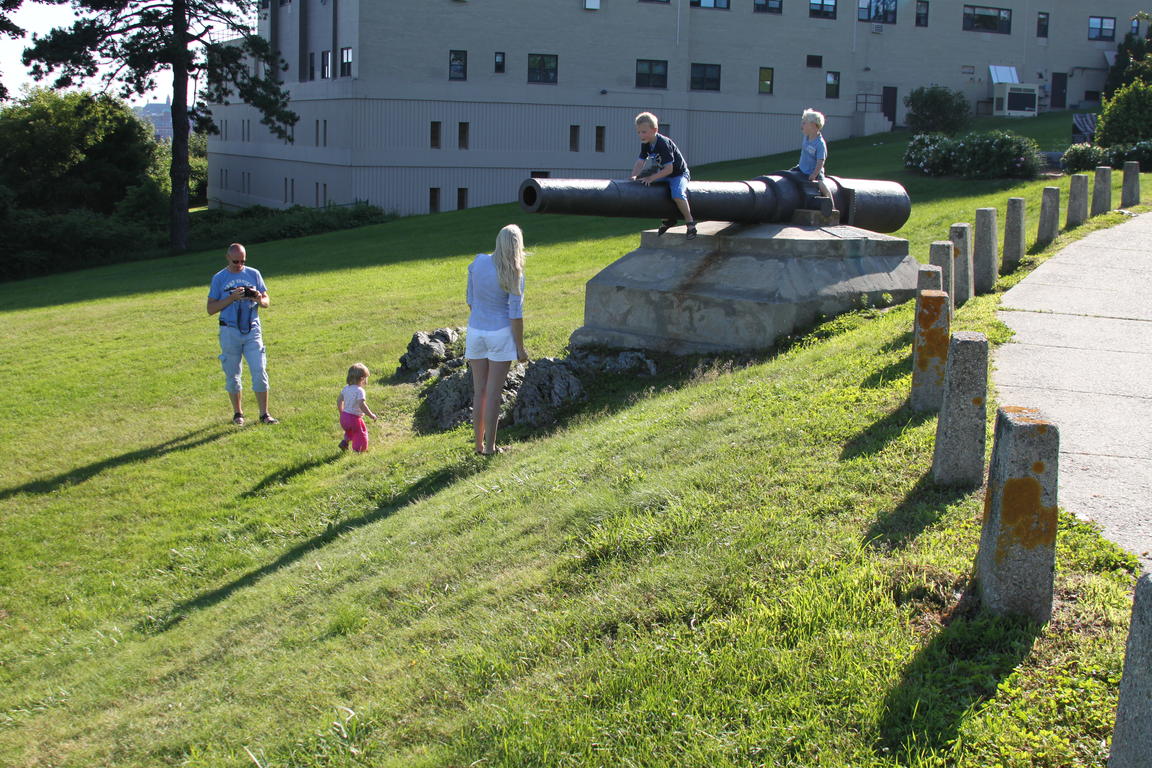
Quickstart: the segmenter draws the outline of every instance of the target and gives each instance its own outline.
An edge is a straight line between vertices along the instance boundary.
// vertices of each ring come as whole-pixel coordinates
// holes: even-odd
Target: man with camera
[[[259,271],[246,265],[246,248],[238,242],[229,246],[226,256],[227,266],[212,277],[206,310],[210,316],[219,313],[219,338],[221,350],[220,358],[225,376],[225,387],[230,397],[234,412],[233,423],[240,427],[245,423],[241,399],[241,358],[247,361],[253,389],[259,406],[261,423],[274,424],[279,422],[268,412],[268,384],[265,349],[257,310],[269,307],[269,297],[262,277]]]

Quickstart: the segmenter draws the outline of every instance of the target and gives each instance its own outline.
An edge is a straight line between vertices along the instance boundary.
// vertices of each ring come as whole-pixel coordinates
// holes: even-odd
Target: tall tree
[[[10,18],[10,14],[19,8],[23,0],[0,0],[0,36],[5,36],[14,39],[24,37],[25,31],[21,28]],[[8,93],[2,81],[0,81],[0,101],[7,99]],[[4,74],[0,71],[0,75]]]
[[[37,80],[58,72],[52,87],[62,88],[99,75],[107,87],[118,85],[121,96],[141,95],[156,88],[155,77],[161,71],[171,71],[173,79],[171,105],[173,131],[171,168],[170,245],[176,252],[186,249],[188,232],[189,120],[193,116],[201,128],[214,132],[210,104],[226,104],[233,95],[260,110],[262,121],[277,136],[288,139],[288,130],[298,119],[288,108],[288,96],[277,76],[285,67],[277,52],[246,23],[257,2],[253,0],[75,0],[71,3],[79,18],[71,27],[54,29],[44,36],[37,36],[22,58]],[[188,107],[189,78],[203,76],[205,84],[194,110]],[[34,0],[43,3],[57,3],[63,0]]]

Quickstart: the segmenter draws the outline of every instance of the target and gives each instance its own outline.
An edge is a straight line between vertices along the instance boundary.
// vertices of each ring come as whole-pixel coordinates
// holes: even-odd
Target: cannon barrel
[[[666,185],[656,184],[650,186],[631,180],[577,179],[534,179],[523,181],[519,191],[519,202],[525,212],[627,217],[679,218],[679,213],[670,196]],[[689,181],[688,196],[695,219],[752,223],[783,223],[791,221],[793,213],[799,209],[819,209],[815,196],[815,186],[798,174],[782,171],[742,182]],[[901,228],[910,216],[911,202],[903,185],[889,181],[826,177],[843,223],[879,232],[893,232]]]

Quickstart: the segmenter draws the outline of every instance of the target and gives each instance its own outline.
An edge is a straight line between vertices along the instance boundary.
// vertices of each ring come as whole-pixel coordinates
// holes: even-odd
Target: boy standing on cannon
[[[653,113],[644,112],[636,116],[635,121],[637,133],[642,143],[639,156],[632,169],[631,179],[647,185],[657,182],[667,184],[673,201],[685,220],[687,240],[697,237],[696,223],[693,219],[687,197],[687,185],[690,178],[689,169],[679,149],[671,139],[658,133],[658,119]],[[657,232],[661,235],[676,224],[676,219],[664,219]]]

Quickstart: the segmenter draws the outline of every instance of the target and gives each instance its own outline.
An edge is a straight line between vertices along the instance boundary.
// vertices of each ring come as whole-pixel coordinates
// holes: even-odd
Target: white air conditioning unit
[[[1037,116],[1040,86],[1036,84],[1009,83],[1002,82],[994,84],[993,93],[993,114],[997,116],[1024,117]]]

